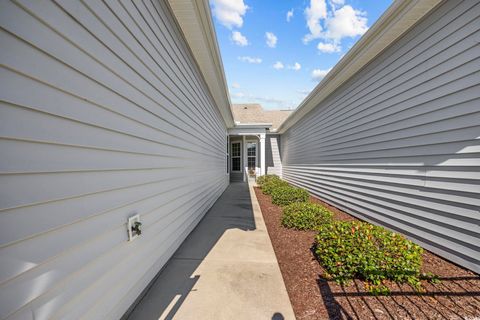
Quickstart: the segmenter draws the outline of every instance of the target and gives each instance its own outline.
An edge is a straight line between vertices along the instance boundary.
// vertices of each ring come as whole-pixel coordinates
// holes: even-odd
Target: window
[[[248,157],[248,169],[251,170],[255,170],[256,166],[256,164],[255,157]]]
[[[239,142],[232,142],[231,147],[231,159],[232,163],[231,168],[232,172],[241,172],[241,143]]]
[[[256,159],[257,143],[255,142],[247,142],[247,160],[248,170],[251,171],[253,170],[254,172],[256,169]]]

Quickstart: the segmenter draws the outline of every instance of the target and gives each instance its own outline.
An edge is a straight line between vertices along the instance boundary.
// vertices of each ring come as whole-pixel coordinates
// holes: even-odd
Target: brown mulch
[[[390,296],[374,296],[366,292],[363,281],[357,280],[347,286],[343,286],[323,277],[325,272],[313,254],[314,231],[297,231],[282,227],[280,223],[282,213],[281,208],[271,203],[270,196],[264,195],[259,188],[255,188],[256,193],[292,305],[297,319],[439,319],[480,319],[480,276],[472,272],[447,261],[432,253],[425,250],[423,257],[423,263],[422,272],[431,272],[437,275],[442,282],[438,284],[432,284],[422,281],[425,292],[419,293],[407,284],[388,283],[391,292]],[[334,218],[340,220],[355,220],[357,219],[334,207],[330,206],[322,201],[312,197],[312,201],[325,205],[334,212]]]

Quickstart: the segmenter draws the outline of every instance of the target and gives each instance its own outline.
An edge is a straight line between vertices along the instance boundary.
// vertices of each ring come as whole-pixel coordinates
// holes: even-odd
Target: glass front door
[[[241,166],[241,153],[242,155],[241,148],[241,143],[239,142],[232,142],[231,145],[231,171],[234,172],[240,172],[242,171]]]
[[[255,175],[256,173],[256,162],[257,146],[257,142],[251,141],[247,143],[247,159],[248,171],[249,175]]]

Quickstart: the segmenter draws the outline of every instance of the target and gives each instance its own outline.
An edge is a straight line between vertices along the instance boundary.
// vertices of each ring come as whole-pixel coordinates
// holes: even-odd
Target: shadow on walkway
[[[285,314],[285,309],[291,308],[272,247],[262,219],[255,216],[247,183],[231,183],[226,190],[172,257],[144,296],[129,315],[128,319],[211,319],[225,319],[235,315],[235,319],[240,319],[269,314],[269,319],[277,311],[273,319],[280,319],[281,311]],[[283,297],[283,289],[287,307]]]

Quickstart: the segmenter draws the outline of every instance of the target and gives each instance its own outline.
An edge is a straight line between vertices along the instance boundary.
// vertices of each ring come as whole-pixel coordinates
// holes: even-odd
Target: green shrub
[[[285,206],[295,202],[304,202],[309,199],[309,195],[307,191],[303,189],[288,185],[286,186],[278,186],[273,189],[271,193],[272,199],[272,203],[281,206]]]
[[[364,222],[352,221],[346,222],[338,221],[331,224],[322,225],[316,238],[316,252],[319,260],[330,275],[339,283],[344,283],[356,277],[366,280],[369,284],[368,288],[370,292],[377,294],[388,294],[388,288],[382,285],[383,280],[392,280],[398,282],[407,282],[420,290],[420,270],[422,262],[422,248],[400,235],[387,230],[381,227],[372,225]]]
[[[274,190],[281,187],[286,187],[290,185],[285,181],[280,179],[273,179],[266,182],[265,181],[261,187],[264,194],[271,195]]]
[[[322,206],[317,204],[305,202],[295,202],[283,208],[282,225],[288,228],[291,228],[299,230],[313,230],[318,229],[318,227],[326,223],[330,223],[332,221],[333,213],[329,210]]]
[[[262,187],[262,185],[271,181],[280,181],[280,178],[276,175],[262,175],[264,176],[259,176],[256,180],[258,186]]]

